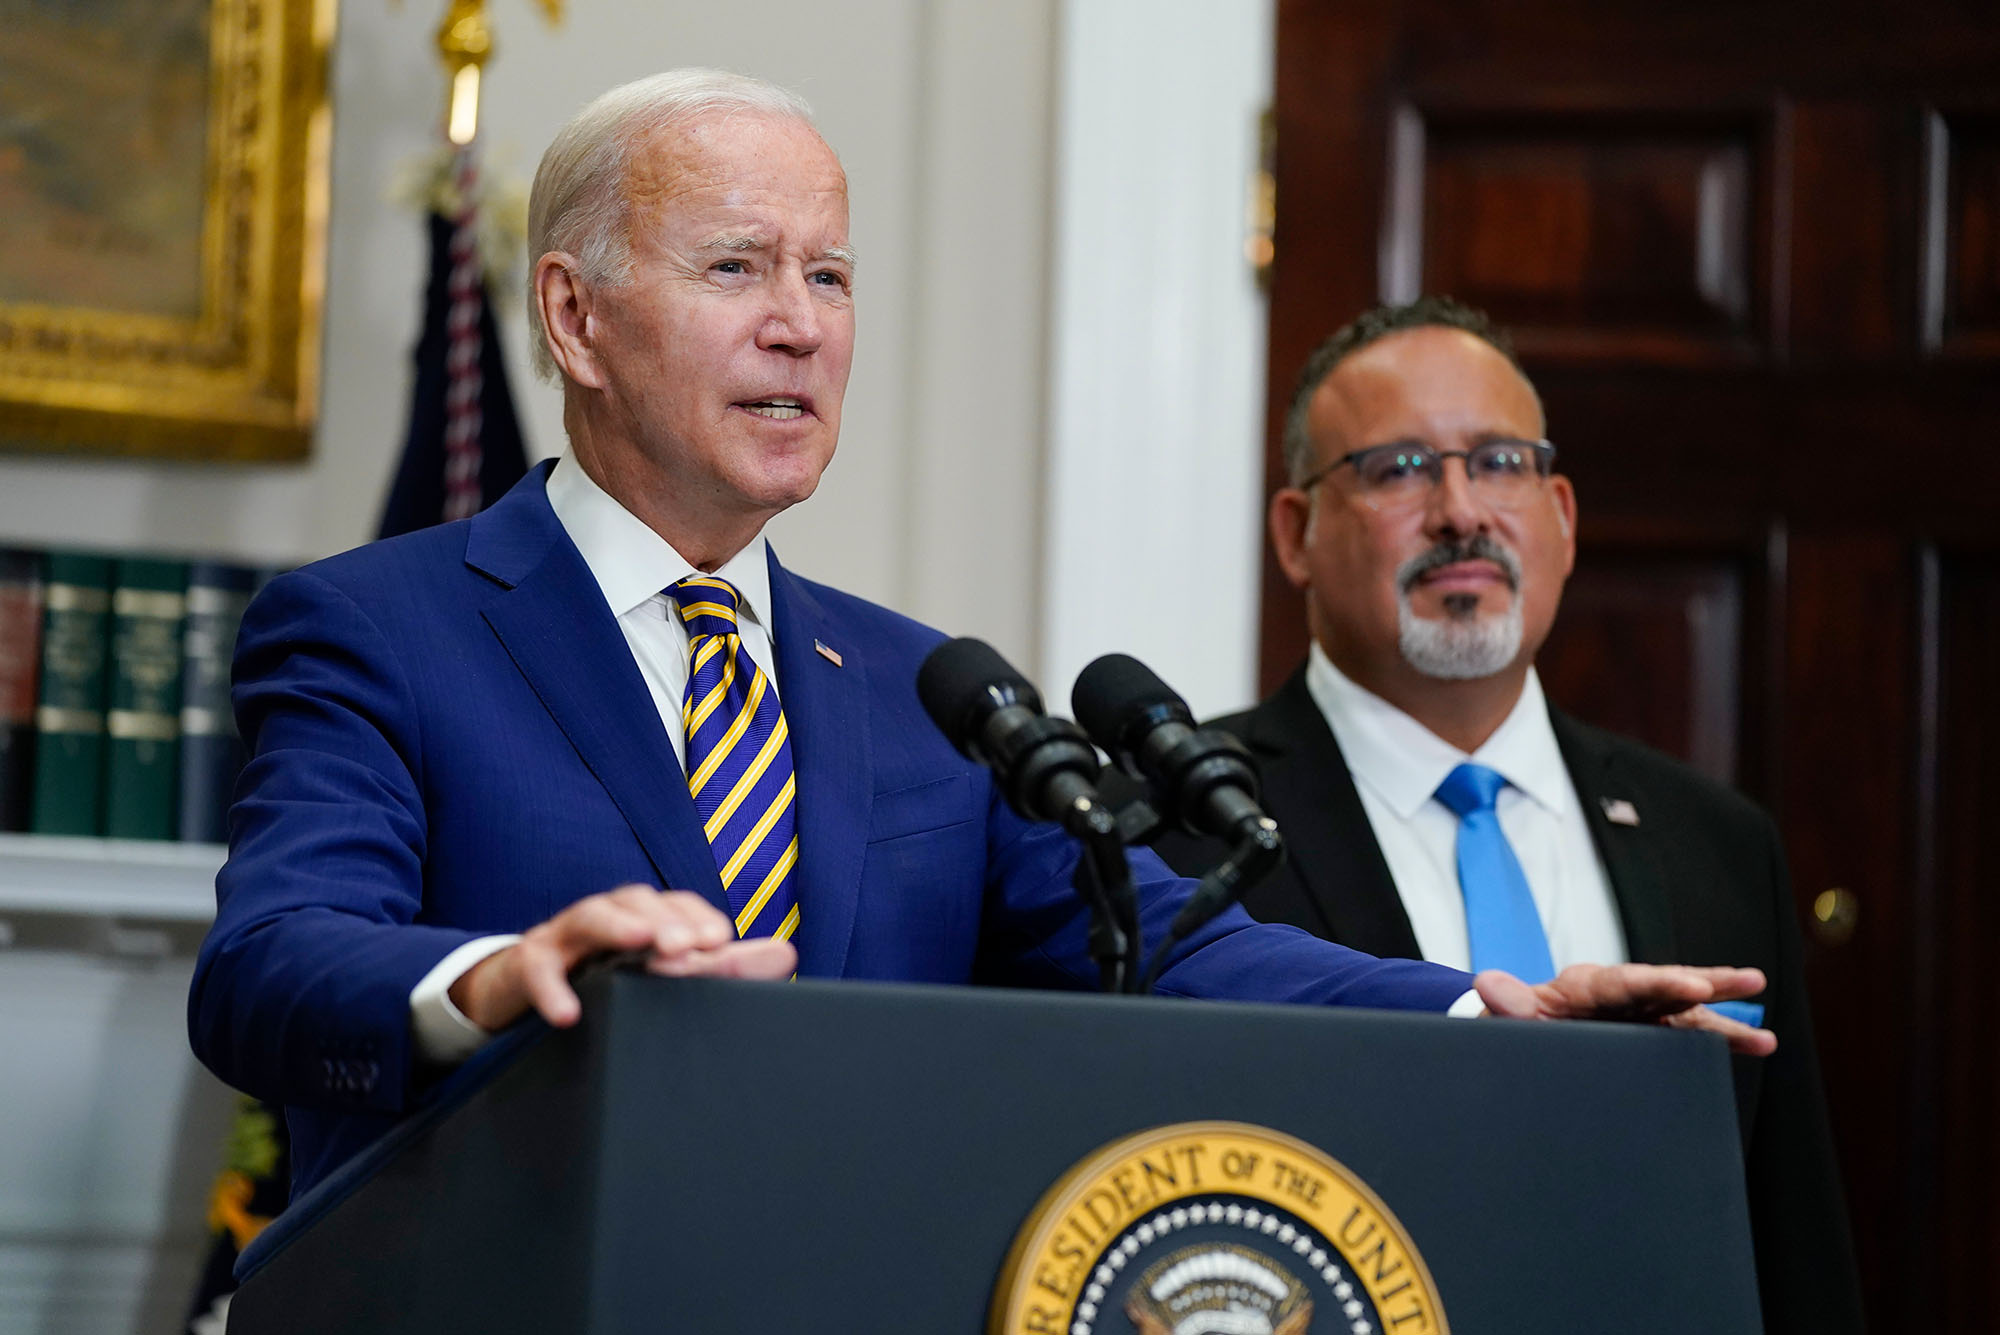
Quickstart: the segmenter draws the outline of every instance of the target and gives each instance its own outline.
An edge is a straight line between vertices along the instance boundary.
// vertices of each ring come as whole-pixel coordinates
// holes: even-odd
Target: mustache
[[[1518,592],[1521,575],[1519,561],[1511,551],[1487,535],[1477,534],[1465,539],[1443,541],[1403,563],[1396,572],[1397,588],[1406,594],[1421,577],[1434,570],[1457,563],[1475,560],[1488,560],[1500,568],[1511,591]]]

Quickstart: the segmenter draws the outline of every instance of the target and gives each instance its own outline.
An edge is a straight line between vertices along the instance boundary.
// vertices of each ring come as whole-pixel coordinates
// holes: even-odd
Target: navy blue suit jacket
[[[481,516],[359,548],[272,581],[246,615],[236,655],[234,705],[251,756],[231,816],[231,855],[218,880],[218,918],[199,956],[189,1004],[195,1052],[228,1083],[289,1106],[298,1192],[409,1111],[421,1080],[409,1023],[409,991],[451,949],[482,934],[524,931],[579,898],[630,882],[697,891],[724,906],[716,867],[658,712],[599,588],[547,502],[542,467]],[[772,629],[798,784],[800,972],[808,976],[949,983],[977,981],[1078,988],[1094,986],[1085,915],[1069,884],[1075,846],[1058,829],[1013,815],[983,770],[959,756],[920,709],[914,673],[941,635],[893,612],[791,575],[771,560]],[[1470,984],[1464,974],[1420,962],[1380,961],[1231,910],[1193,939],[1163,976],[1163,990],[1189,995],[1443,1010]],[[1148,939],[1156,940],[1189,889],[1148,852],[1134,855]]]

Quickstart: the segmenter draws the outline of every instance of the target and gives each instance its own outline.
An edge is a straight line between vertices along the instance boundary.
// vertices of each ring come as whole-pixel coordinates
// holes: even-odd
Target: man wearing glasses
[[[1740,796],[1637,744],[1582,725],[1549,707],[1533,667],[1575,559],[1576,493],[1556,467],[1537,394],[1485,316],[1446,298],[1372,310],[1335,334],[1308,358],[1285,421],[1288,485],[1272,498],[1268,522],[1279,567],[1305,596],[1309,658],[1274,695],[1248,712],[1218,721],[1256,752],[1265,780],[1264,804],[1286,830],[1289,861],[1245,901],[1255,917],[1290,923],[1375,955],[1420,958],[1475,971],[1499,967],[1536,983],[1579,961],[1744,962],[1764,969],[1763,1021],[1780,1039],[1770,1060],[1735,1064],[1749,1198],[1768,1331],[1859,1331],[1859,1296],[1802,980],[1799,941],[1781,844],[1770,819]],[[1159,849],[1183,874],[1201,874],[1221,853],[1173,834]]]

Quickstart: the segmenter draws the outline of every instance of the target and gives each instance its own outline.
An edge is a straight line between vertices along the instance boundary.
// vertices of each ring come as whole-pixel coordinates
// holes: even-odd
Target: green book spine
[[[173,839],[177,833],[177,796],[179,761],[183,621],[185,616],[187,563],[147,559],[124,559],[117,562],[111,603],[112,625],[111,680],[105,791],[105,834],[116,838]]]
[[[107,558],[71,553],[49,553],[45,567],[41,681],[38,694],[33,831],[46,834],[95,835],[101,834],[111,565]]]

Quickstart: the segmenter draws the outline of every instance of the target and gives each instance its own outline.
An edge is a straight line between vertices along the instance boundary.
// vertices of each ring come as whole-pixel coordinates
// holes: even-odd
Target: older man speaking
[[[1076,851],[1057,828],[1022,821],[923,715],[913,682],[938,632],[788,572],[761,536],[769,518],[811,495],[834,452],[853,342],[855,273],[843,170],[794,97],[765,83],[688,70],[613,89],[558,134],[536,174],[530,221],[538,359],[560,376],[570,450],[478,517],[355,550],[273,581],[246,616],[236,662],[236,712],[252,753],[232,820],[232,847],[189,1001],[197,1054],[230,1083],[288,1104],[300,1190],[408,1111],[425,1067],[457,1060],[531,1008],[555,1026],[578,1018],[567,971],[600,952],[639,951],[655,973],[1089,986],[1086,913],[1068,888]],[[1169,993],[1442,1010],[1469,1000],[1466,974],[1420,961],[1382,961],[1230,912],[1187,941],[1161,979]],[[1535,990],[1497,973],[1479,983],[1487,1005],[1510,1014],[1655,1013],[1726,1032],[1743,1051],[1764,1052],[1773,1040],[1694,1004],[1758,990],[1756,970],[1622,968],[1578,971]],[[1190,888],[1147,853],[1133,859],[1147,936],[1157,940]]]

